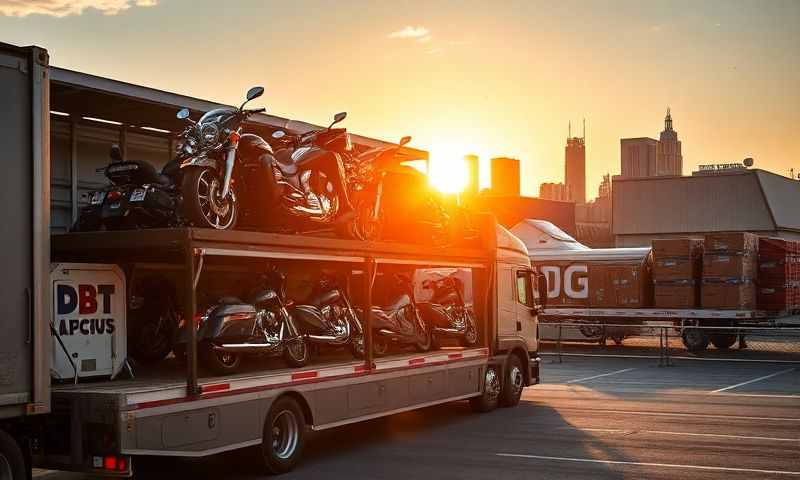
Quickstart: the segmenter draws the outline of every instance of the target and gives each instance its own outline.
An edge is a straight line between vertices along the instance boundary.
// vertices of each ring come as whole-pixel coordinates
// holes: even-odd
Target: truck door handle
[[[26,304],[28,323],[28,329],[27,333],[26,344],[31,344],[32,340],[33,332],[33,313],[32,296],[31,289],[26,287],[25,290],[26,300]]]

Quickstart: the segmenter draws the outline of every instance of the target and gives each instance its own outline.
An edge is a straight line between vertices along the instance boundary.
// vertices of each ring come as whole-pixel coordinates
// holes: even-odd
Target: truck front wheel
[[[518,355],[512,353],[508,357],[506,368],[506,374],[502,386],[502,392],[500,396],[500,404],[505,407],[512,407],[519,404],[524,386],[524,376],[522,363]]]
[[[299,460],[303,450],[306,425],[304,415],[301,408],[294,399],[287,397],[281,397],[273,404],[266,419],[263,435],[262,452],[265,468],[269,474],[281,474],[292,470]]]
[[[16,441],[4,431],[0,430],[0,480],[21,480],[29,478],[26,469],[25,460],[22,452]]]
[[[498,367],[490,365],[486,368],[482,395],[470,399],[470,405],[473,410],[477,412],[483,413],[491,411],[498,407],[499,399],[502,389],[502,381]]]

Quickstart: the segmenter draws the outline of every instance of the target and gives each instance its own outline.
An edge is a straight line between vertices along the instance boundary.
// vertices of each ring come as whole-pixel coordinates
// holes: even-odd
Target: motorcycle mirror
[[[272,137],[276,139],[278,139],[282,138],[287,135],[286,134],[285,132],[281,130],[276,130],[278,131],[273,132]]]
[[[250,101],[261,96],[264,92],[264,88],[261,86],[257,86],[250,89],[249,89],[246,95],[247,100]]]
[[[117,144],[113,144],[111,147],[110,152],[110,158],[115,162],[119,162],[123,161],[123,157],[121,148]]]
[[[179,110],[176,115],[176,118],[181,120],[189,118],[190,112],[187,108],[182,108],[184,109]]]
[[[407,144],[411,141],[411,137],[409,136],[405,136],[403,137],[402,137],[399,143],[400,146],[403,146]]]

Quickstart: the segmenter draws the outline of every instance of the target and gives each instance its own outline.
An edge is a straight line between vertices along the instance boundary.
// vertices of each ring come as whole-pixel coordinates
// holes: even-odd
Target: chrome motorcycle
[[[434,337],[434,344],[439,344],[439,337],[454,337],[465,347],[473,347],[478,341],[478,337],[475,316],[471,308],[466,305],[463,296],[463,284],[460,279],[450,276],[437,279],[430,279],[423,281],[422,288],[432,290],[430,301],[417,303],[420,314],[427,324],[432,326]]]
[[[89,231],[171,227],[180,225],[181,219],[177,213],[178,197],[174,174],[174,165],[171,161],[161,172],[148,162],[134,160],[124,161],[121,150],[118,145],[112,145],[110,152],[111,163],[103,169],[99,169],[109,181],[109,185],[102,189],[90,193],[88,205],[82,208],[79,218],[72,227],[72,231]]]
[[[364,353],[363,332],[361,323],[345,292],[338,285],[334,278],[324,274],[318,281],[307,303],[296,305],[290,310],[299,330],[307,341],[312,344],[336,346],[347,346],[356,358],[363,358]]]
[[[261,277],[261,283],[251,294],[245,303],[234,297],[223,298],[216,304],[207,309],[200,319],[197,334],[199,354],[205,365],[215,372],[222,374],[232,373],[239,369],[243,355],[254,355],[281,356],[290,367],[301,367],[307,364],[309,359],[309,347],[291,312],[292,302],[286,299],[285,290],[285,276],[275,269]],[[187,334],[183,331],[183,343],[185,349]]]
[[[393,290],[392,300],[380,306],[373,306],[371,310],[372,314],[373,352],[377,355],[385,355],[388,351],[391,344],[412,345],[417,351],[424,352],[430,350],[432,346],[432,331],[419,314],[415,300],[413,286],[410,278],[404,275],[393,275],[395,283]],[[363,310],[358,313],[363,315]]]

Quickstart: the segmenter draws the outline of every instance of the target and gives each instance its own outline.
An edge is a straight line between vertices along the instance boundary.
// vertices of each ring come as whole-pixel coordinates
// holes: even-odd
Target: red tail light
[[[121,198],[122,196],[122,192],[118,191],[112,191],[107,194],[107,200],[110,201],[115,201]]]

